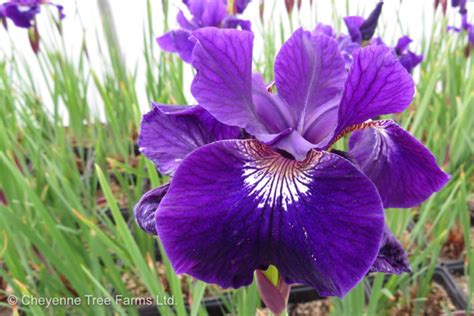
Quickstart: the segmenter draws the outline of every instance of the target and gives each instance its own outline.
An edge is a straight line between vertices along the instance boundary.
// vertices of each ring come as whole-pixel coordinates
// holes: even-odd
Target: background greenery
[[[176,276],[156,240],[140,231],[133,220],[132,208],[143,192],[168,180],[157,173],[150,162],[134,151],[141,114],[138,94],[145,92],[148,99],[165,103],[185,104],[188,87],[184,76],[190,67],[171,54],[159,54],[156,39],[155,23],[174,24],[174,15],[168,19],[169,3],[163,0],[164,20],[156,22],[149,2],[143,35],[144,47],[143,58],[146,62],[145,78],[137,78],[137,72],[126,67],[122,59],[117,36],[107,15],[103,16],[103,30],[106,41],[101,57],[106,70],[99,73],[89,63],[86,40],[79,55],[72,56],[63,40],[60,25],[50,24],[52,42],[43,45],[35,59],[24,59],[20,53],[0,59],[0,188],[6,202],[0,205],[0,297],[10,294],[44,297],[83,297],[87,295],[110,297],[121,294],[125,297],[174,295],[176,307],[157,306],[163,315],[206,315],[202,300],[205,295],[219,295],[234,315],[255,315],[261,304],[254,285],[223,294],[218,288],[190,279]],[[338,315],[368,315],[391,314],[398,308],[417,315],[425,309],[432,286],[432,277],[435,267],[454,233],[463,238],[467,277],[474,275],[470,262],[474,259],[468,201],[473,200],[474,104],[474,61],[465,57],[466,36],[446,32],[446,19],[437,11],[435,26],[419,45],[426,57],[416,75],[417,94],[409,110],[395,118],[435,154],[439,164],[453,176],[445,188],[419,207],[407,210],[387,210],[388,223],[409,251],[413,273],[386,279],[381,273],[375,276],[373,289],[366,299],[363,282],[342,300],[331,298],[331,313]],[[272,80],[273,59],[281,44],[298,25],[298,11],[296,7],[289,16],[281,17],[284,22],[262,21],[253,28],[264,40],[262,53],[254,57],[255,67],[264,73],[267,80]],[[122,315],[137,314],[136,307],[115,305],[69,307],[15,306],[13,312],[22,311],[36,315],[88,314],[103,315],[114,313]],[[47,107],[32,66],[39,67],[52,107]],[[93,104],[88,96],[93,89],[99,96]],[[468,277],[470,298],[474,281]],[[0,308],[11,309],[10,305],[2,300]],[[333,17],[337,21],[347,12],[340,12]],[[96,117],[97,110],[104,114],[102,121]],[[449,312],[448,301],[439,303]],[[265,10],[275,10],[272,6],[266,2]],[[68,124],[64,122],[64,110],[69,118]],[[137,88],[137,80],[147,83]]]

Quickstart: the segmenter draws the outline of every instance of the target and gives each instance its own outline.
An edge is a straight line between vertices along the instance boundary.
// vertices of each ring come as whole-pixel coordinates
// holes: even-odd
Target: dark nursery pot
[[[470,219],[471,227],[474,226],[474,199],[470,199],[467,203],[468,208],[470,215]]]
[[[460,310],[464,310],[467,306],[467,299],[460,289],[457,285],[455,280],[451,274],[450,274],[449,270],[446,266],[442,265],[437,267],[433,276],[433,280],[442,286],[446,291],[449,297],[452,301],[456,308]]]
[[[462,277],[466,278],[465,273],[465,264],[463,260],[454,260],[443,264],[445,269],[448,271],[456,286],[456,290],[458,291],[457,295],[464,304],[464,307],[458,309],[465,309],[467,305],[468,300],[467,279],[466,280],[464,286],[463,285],[458,278],[462,278]],[[462,311],[458,311],[455,315],[466,315],[466,313]]]
[[[459,262],[457,261],[451,266],[447,266],[446,263],[441,263],[437,266],[435,268],[433,275],[433,282],[438,284],[446,291],[447,295],[454,305],[456,309],[461,310],[465,309],[467,305],[467,301],[465,296],[457,285],[455,280],[450,272],[453,269],[459,269]],[[367,279],[368,295],[366,296],[370,297],[370,294],[374,280],[374,275],[369,275]],[[387,275],[385,278],[384,283],[387,282],[390,277]],[[462,268],[464,272],[464,264]],[[413,277],[412,273],[409,274]]]

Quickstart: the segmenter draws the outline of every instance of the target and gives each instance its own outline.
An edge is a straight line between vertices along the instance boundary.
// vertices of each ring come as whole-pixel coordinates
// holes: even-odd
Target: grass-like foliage
[[[237,315],[255,315],[261,304],[255,286],[226,292],[188,277],[176,276],[159,242],[142,232],[133,221],[132,208],[144,192],[167,181],[146,158],[134,152],[142,110],[148,108],[138,96],[146,95],[147,99],[163,103],[185,104],[189,83],[185,78],[191,67],[172,54],[161,54],[155,41],[158,23],[167,29],[175,18],[167,15],[172,4],[164,0],[160,5],[162,20],[155,20],[151,4],[148,0],[148,20],[144,22],[142,35],[145,49],[143,53],[144,71],[138,72],[124,63],[118,37],[104,7],[102,27],[106,41],[101,44],[103,70],[98,71],[91,66],[85,39],[79,54],[70,54],[58,29],[51,23],[51,41],[44,41],[35,59],[25,59],[19,51],[0,59],[0,192],[4,200],[0,208],[0,309],[32,315],[58,315],[73,314],[96,315],[133,315],[138,313],[137,306],[115,303],[108,306],[84,303],[77,306],[46,306],[19,304],[13,307],[2,299],[8,295],[42,297],[96,297],[174,297],[174,306],[161,305],[156,307],[162,315],[207,315],[203,299],[208,295],[220,297],[231,313]],[[377,315],[405,311],[419,315],[427,306],[433,287],[432,278],[435,268],[455,234],[464,241],[463,258],[467,261],[468,290],[470,295],[474,288],[473,250],[468,202],[473,200],[474,166],[474,57],[465,58],[466,38],[446,32],[447,22],[441,13],[437,11],[434,26],[418,46],[426,58],[414,75],[416,83],[416,96],[408,111],[395,119],[431,150],[444,170],[452,175],[450,182],[439,192],[419,207],[408,210],[387,210],[388,223],[409,253],[413,273],[387,278],[381,274],[376,275],[370,293],[366,295],[363,282],[343,299],[331,299],[329,311],[335,315]],[[281,44],[300,24],[296,7],[290,16],[282,16],[278,23],[273,20],[255,21],[254,30],[263,41],[261,55],[255,54],[254,67],[263,72],[268,81],[273,77],[273,60]],[[272,1],[265,1],[265,11],[275,11]],[[336,22],[347,12],[334,12]],[[437,302],[448,312],[449,303]],[[313,1],[312,8],[316,12],[319,1]],[[47,89],[39,89],[38,77]],[[96,112],[104,113],[102,120],[97,117]]]

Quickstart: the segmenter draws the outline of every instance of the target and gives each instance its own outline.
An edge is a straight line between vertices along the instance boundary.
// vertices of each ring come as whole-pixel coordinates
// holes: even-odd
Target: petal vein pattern
[[[261,148],[246,148],[249,156],[249,161],[244,164],[242,177],[245,185],[249,190],[249,195],[259,201],[258,207],[270,206],[274,208],[280,201],[280,207],[287,212],[289,206],[299,201],[302,197],[306,195],[310,189],[311,177],[309,173],[317,164],[322,153],[316,152],[312,152],[308,159],[309,163],[287,159],[275,152],[271,151],[257,143],[248,143],[241,146],[253,147],[252,146]],[[256,159],[254,154],[258,155]]]

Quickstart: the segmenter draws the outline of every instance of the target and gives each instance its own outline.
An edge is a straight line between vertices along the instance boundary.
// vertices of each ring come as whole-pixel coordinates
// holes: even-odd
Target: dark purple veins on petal
[[[339,108],[338,125],[335,135],[336,136],[345,128],[364,122],[379,115],[395,113],[401,112],[408,107],[412,100],[414,95],[414,84],[413,79],[387,47],[380,45],[375,46],[371,45],[354,52],[354,58],[345,87],[344,94]]]
[[[185,156],[194,150],[199,147],[217,140],[240,138],[240,130],[234,127],[230,127],[220,123],[216,120],[207,112],[199,106],[177,106],[154,104],[152,110],[144,115],[141,125],[139,140],[140,151],[148,158],[154,162],[161,173],[168,174],[173,172]]]
[[[253,33],[228,29],[221,30],[216,28],[204,28],[192,33],[197,42],[193,52],[192,65],[196,68],[197,72],[192,84],[191,91],[198,102],[219,121],[231,126],[238,126],[245,129],[253,135],[267,132],[266,128],[258,121],[252,96],[252,61]]]
[[[341,99],[345,80],[347,76],[344,61],[339,51],[337,43],[334,39],[324,35],[314,36],[310,33],[299,28],[283,46],[276,57],[275,68],[275,80],[279,96],[286,101],[295,125],[291,127],[313,144],[318,144],[335,128],[337,117],[337,108]]]
[[[170,189],[160,205],[156,215],[157,229],[165,249],[176,272],[187,273],[208,283],[216,283],[223,287],[238,287],[251,284],[255,269],[265,270],[271,263],[276,266],[287,283],[304,283],[317,289],[322,296],[334,295],[343,296],[363,278],[374,262],[380,247],[384,224],[383,209],[377,190],[367,177],[348,161],[332,153],[311,151],[304,162],[286,158],[265,145],[253,140],[228,140],[215,142],[198,149],[186,157],[175,173]]]
[[[433,155],[424,145],[392,121],[386,121],[383,125],[354,132],[349,140],[350,153],[356,160],[364,172],[374,183],[378,189],[385,208],[398,207],[403,208],[416,206],[420,204],[444,186],[450,177],[439,168]]]

